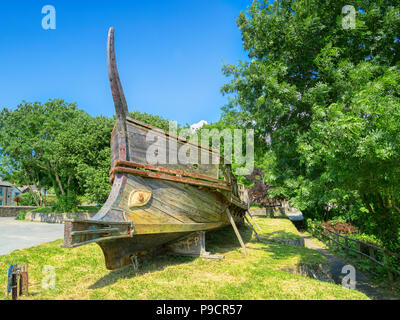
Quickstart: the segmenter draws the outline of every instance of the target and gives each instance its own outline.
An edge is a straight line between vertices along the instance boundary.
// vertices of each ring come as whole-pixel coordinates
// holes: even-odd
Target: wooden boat
[[[64,247],[71,248],[91,243],[97,243],[103,251],[107,268],[112,270],[137,262],[137,258],[151,250],[176,243],[176,252],[186,254],[191,251],[179,250],[179,243],[183,239],[185,243],[204,241],[201,237],[205,231],[211,231],[242,220],[249,206],[243,200],[243,191],[238,185],[230,165],[221,160],[219,164],[211,164],[212,157],[219,157],[218,150],[192,143],[173,134],[133,119],[129,118],[128,110],[117,69],[114,46],[114,31],[111,27],[108,37],[107,53],[109,78],[117,116],[117,121],[112,133],[111,144],[111,175],[112,189],[108,199],[99,212],[91,220],[65,220]],[[165,151],[168,157],[174,145],[178,148],[184,146],[189,147],[190,151],[202,153],[210,157],[210,164],[175,164],[155,165],[149,164],[145,156],[150,144],[145,138],[149,132],[165,138],[167,142]],[[205,254],[202,247],[198,254]]]

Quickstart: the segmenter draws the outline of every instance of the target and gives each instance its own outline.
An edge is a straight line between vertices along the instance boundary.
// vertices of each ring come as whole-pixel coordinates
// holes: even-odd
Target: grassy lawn
[[[105,269],[104,260],[100,247],[94,244],[72,249],[64,249],[60,247],[62,240],[27,249],[15,251],[8,255],[0,257],[0,283],[5,284],[8,266],[12,263],[29,263],[30,291],[31,295],[21,299],[233,299],[368,299],[364,294],[335,285],[282,271],[280,269],[294,267],[298,264],[320,263],[324,258],[317,252],[305,248],[257,242],[249,227],[241,227],[240,231],[248,249],[249,256],[243,256],[237,240],[231,227],[207,234],[207,250],[213,253],[224,254],[226,258],[219,261],[185,257],[174,257],[163,255],[145,261],[137,272],[130,267],[114,271]],[[270,219],[257,217],[256,221],[264,231],[263,236],[274,236],[298,237],[297,231],[288,219]],[[41,269],[46,265],[54,266],[56,273],[56,288],[52,290],[43,290],[40,284],[44,277]],[[0,290],[0,299],[6,299],[5,290]]]
[[[260,234],[269,239],[300,239],[301,237],[293,223],[287,218],[275,218],[255,217],[256,222],[261,229],[264,230]],[[256,226],[254,226],[258,233]]]

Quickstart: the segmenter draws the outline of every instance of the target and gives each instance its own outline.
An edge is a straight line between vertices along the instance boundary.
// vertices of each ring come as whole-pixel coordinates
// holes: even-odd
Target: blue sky
[[[79,107],[94,116],[101,115],[112,116],[114,111],[108,80],[106,61],[106,42],[108,27],[113,26],[116,30],[116,51],[119,70],[129,109],[156,114],[184,125],[204,120],[210,122],[218,121],[221,113],[220,109],[228,99],[220,94],[220,87],[229,80],[220,72],[224,63],[235,64],[240,60],[247,60],[247,56],[242,47],[241,36],[236,24],[236,17],[251,4],[252,0],[197,0],[111,1],[93,0],[79,1],[71,0],[57,1],[53,0],[41,1],[26,0],[22,1],[1,1],[0,36],[0,107],[13,108],[24,100],[44,102],[51,98],[62,98],[69,102],[76,102]],[[44,16],[41,12],[44,5],[52,5],[56,8],[57,30],[43,30],[41,23]]]

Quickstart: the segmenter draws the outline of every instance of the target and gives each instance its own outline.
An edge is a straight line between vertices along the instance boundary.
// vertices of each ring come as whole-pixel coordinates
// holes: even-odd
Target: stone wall
[[[28,211],[36,209],[38,207],[28,206],[0,206],[0,217],[17,217],[20,211]]]
[[[249,212],[253,215],[260,216],[266,216],[272,218],[288,218],[292,221],[301,221],[303,220],[303,216],[301,211],[295,208],[294,208],[289,207],[285,202],[283,206],[270,207],[264,208],[251,208]]]
[[[251,208],[250,211],[251,214],[257,216],[265,216],[273,218],[274,217],[286,217],[285,212],[285,208],[283,207],[269,207],[265,208]]]
[[[47,213],[31,212],[27,212],[25,216],[25,220],[27,221],[38,222],[51,223],[62,224],[65,219],[71,219],[88,220],[92,218],[96,213],[63,213],[65,214],[57,213]]]
[[[332,283],[334,284],[335,282],[331,273],[329,265],[325,263],[321,264],[300,264],[295,268],[285,268],[281,270],[284,271],[289,272],[293,274],[297,274],[311,278],[321,281]]]
[[[259,216],[265,216],[266,214],[266,208],[250,208],[249,210],[252,215]]]
[[[275,239],[262,236],[262,240],[266,242],[275,243],[281,244],[294,246],[305,247],[305,243],[303,238],[291,239]]]

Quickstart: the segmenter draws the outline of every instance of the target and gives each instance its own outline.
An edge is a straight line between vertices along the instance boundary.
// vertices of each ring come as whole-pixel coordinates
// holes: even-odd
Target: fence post
[[[312,234],[317,237],[318,234],[319,240],[327,244],[331,248],[333,248],[333,242],[337,241],[338,246],[342,247],[340,240],[340,235],[330,230],[325,228],[321,225],[311,222],[311,228]],[[369,256],[375,265],[379,262],[374,261],[377,259],[375,251],[383,249],[378,249],[363,242],[355,240],[356,246],[356,253],[358,262],[360,263],[363,255],[368,256],[362,252],[362,246],[366,246],[368,249]],[[384,267],[388,269],[387,272],[389,280],[393,283],[395,276],[389,266],[390,258],[387,252],[383,251],[383,261]],[[346,236],[342,236],[345,240],[345,248],[350,251],[350,245],[349,247],[350,240],[355,241],[352,239],[350,239]],[[397,257],[399,255],[393,254]],[[355,250],[351,249],[353,252]]]
[[[356,243],[357,249],[357,251],[361,252],[361,246],[360,242],[357,241]],[[357,258],[360,262],[361,258],[361,254],[357,253]]]
[[[12,300],[18,300],[18,285],[17,274],[15,273],[13,273],[11,277],[12,277],[11,283],[12,287]]]
[[[375,258],[375,251],[373,247],[369,247],[369,253],[370,257]]]
[[[327,230],[323,229],[322,228],[323,235],[324,233],[325,240],[326,240],[329,247],[331,247],[330,238],[329,232],[324,232]]]
[[[337,245],[339,249],[340,247],[340,239],[339,234],[336,234]]]
[[[331,233],[329,229],[328,232],[328,239],[329,247],[332,248],[332,246]]]

